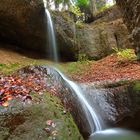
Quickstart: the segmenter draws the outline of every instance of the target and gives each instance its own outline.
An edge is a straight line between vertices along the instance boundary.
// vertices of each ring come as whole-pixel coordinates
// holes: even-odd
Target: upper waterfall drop
[[[47,20],[47,32],[49,44],[50,47],[49,52],[51,56],[51,59],[56,62],[58,62],[59,58],[58,60],[58,51],[57,47],[55,34],[54,29],[54,28],[51,16],[49,10],[47,8],[47,4],[46,0],[43,0],[44,4],[45,12]]]

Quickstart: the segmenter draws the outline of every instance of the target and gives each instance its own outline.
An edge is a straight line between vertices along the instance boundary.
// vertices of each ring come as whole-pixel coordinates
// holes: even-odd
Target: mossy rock
[[[76,126],[70,114],[68,113],[64,113],[64,109],[60,102],[59,98],[54,97],[47,93],[40,95],[39,94],[35,94],[31,95],[32,99],[32,100],[27,99],[24,103],[21,99],[15,99],[11,101],[10,100],[10,105],[8,107],[4,107],[0,106],[0,140],[47,140],[53,140],[54,138],[57,140],[81,140],[83,139]],[[52,120],[55,124],[55,126],[48,126],[46,122],[48,121],[46,120]],[[49,128],[50,128],[50,132],[49,133],[45,130]]]

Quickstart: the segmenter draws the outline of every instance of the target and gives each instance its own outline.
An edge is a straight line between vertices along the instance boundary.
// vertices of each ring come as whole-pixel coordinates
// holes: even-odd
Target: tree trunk
[[[90,4],[89,4],[91,12],[94,16],[95,13],[97,13],[96,0],[90,0]]]

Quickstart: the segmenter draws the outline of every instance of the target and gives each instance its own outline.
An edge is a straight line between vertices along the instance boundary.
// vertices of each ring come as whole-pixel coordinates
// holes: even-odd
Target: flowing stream
[[[55,34],[52,20],[50,13],[47,8],[47,5],[46,0],[43,0],[45,9],[45,13],[47,18],[47,33],[49,44],[50,49],[49,52],[51,56],[50,57],[54,62],[58,62],[58,52],[57,47]]]
[[[89,125],[90,125],[91,133],[95,133],[93,132],[98,131],[102,130],[102,127],[99,120],[97,115],[94,109],[94,108],[91,107],[87,100],[84,96],[84,94],[83,94],[81,89],[80,88],[77,84],[70,80],[57,69],[56,70],[60,75],[65,82],[71,87],[77,96],[81,104],[82,106],[83,104],[83,109],[87,118]]]

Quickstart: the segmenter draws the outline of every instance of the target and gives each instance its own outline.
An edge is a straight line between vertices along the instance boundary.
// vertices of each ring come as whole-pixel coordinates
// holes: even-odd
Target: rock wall
[[[131,45],[128,38],[129,36],[129,34],[126,26],[123,22],[122,20],[122,16],[117,6],[114,6],[97,15],[96,14],[95,21],[87,25],[79,26],[77,28],[77,39],[79,47],[79,53],[84,54],[86,54],[89,59],[93,59],[95,60],[100,59],[114,52],[114,48],[122,49],[123,48],[131,48]]]
[[[84,24],[81,26],[77,25],[75,29],[75,23],[71,19],[68,13],[56,12],[52,12],[52,15],[54,22],[56,34],[59,53],[62,59],[67,60],[76,60],[77,54],[84,54],[90,59],[100,59],[104,57],[113,52],[113,48],[130,48],[131,46],[128,40],[129,35],[126,27],[121,18],[122,17],[120,12],[116,6],[114,6],[99,14],[94,17],[95,21],[89,24]],[[4,42],[8,44],[12,44],[21,48],[26,49],[31,52],[35,52],[33,51],[37,49],[37,53],[41,52],[41,55],[49,56],[49,45],[47,42],[47,26],[46,28],[47,21],[45,15],[45,10],[43,4],[43,0],[21,0],[23,1],[15,0],[0,0],[0,42]],[[135,35],[137,31],[133,31]]]
[[[49,56],[49,45],[47,42],[47,23],[44,6],[43,4],[43,0],[0,0],[0,42],[4,42],[7,44],[11,44],[27,50],[32,52],[37,51],[37,53],[41,52],[40,54],[46,56],[44,55]],[[52,15],[55,22],[57,41],[60,53],[61,53],[61,57],[62,57],[67,60],[74,60],[75,58],[75,53],[76,55],[75,49],[73,52],[73,46],[74,48],[73,41],[73,36],[74,31],[72,27],[73,23],[62,15],[59,11],[59,13],[52,12]]]
[[[42,50],[44,46],[43,44],[45,44],[45,33],[46,35],[44,28],[44,13],[43,4],[41,0],[32,0],[34,1],[26,0],[1,0],[0,3],[0,40],[4,42],[9,43],[16,45],[20,47],[37,50]]]
[[[132,41],[132,46],[133,46],[138,57],[139,60],[140,58],[140,0],[116,0],[117,3],[121,10],[123,14],[124,21],[126,24],[131,34],[130,37],[131,43]]]
[[[62,56],[68,60],[76,60],[76,58],[78,51],[77,45],[75,43],[75,39],[74,41],[75,35],[75,24],[69,14],[69,12],[63,12],[53,11],[52,14],[53,19],[54,23],[54,25],[56,33],[56,37],[59,48],[59,52],[60,56]]]
[[[100,12],[95,15],[94,16],[94,21],[101,19],[103,21],[112,21],[117,19],[122,18],[122,14],[118,7],[118,6],[115,5],[111,7],[106,9],[101,12]]]

